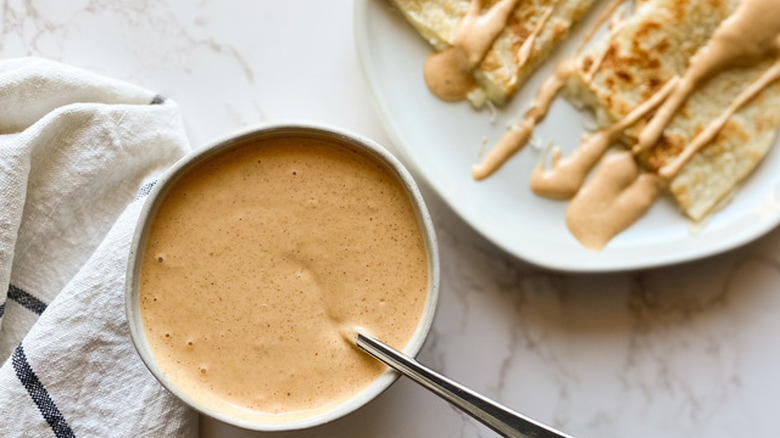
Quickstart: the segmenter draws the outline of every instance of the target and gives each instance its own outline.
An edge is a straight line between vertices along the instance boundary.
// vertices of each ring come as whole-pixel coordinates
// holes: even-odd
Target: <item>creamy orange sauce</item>
[[[553,5],[548,8],[530,34],[523,42],[518,50],[517,64],[521,66],[526,64],[529,61],[534,49],[536,39],[543,29],[554,11],[556,5]],[[512,82],[516,84],[516,81]]]
[[[510,13],[516,5],[518,0],[501,0],[482,15],[482,0],[471,0],[467,13],[461,20],[456,30],[452,46],[440,52],[431,53],[426,59],[423,68],[424,79],[430,91],[439,98],[446,101],[459,101],[465,99],[470,91],[476,87],[476,82],[473,76],[472,72],[481,61],[505,26]]]
[[[777,0],[742,0],[737,8],[715,31],[708,42],[698,50],[691,59],[685,74],[674,91],[659,109],[652,119],[640,133],[639,141],[634,148],[635,153],[643,151],[656,143],[678,109],[696,88],[703,81],[719,72],[736,66],[750,64],[772,55],[777,55],[780,50],[780,20]]]
[[[708,123],[705,127],[677,157],[656,173],[642,172],[626,163],[627,154],[603,163],[592,180],[581,189],[567,208],[566,221],[571,232],[584,246],[594,249],[602,249],[609,240],[644,215],[655,200],[677,175],[688,161],[703,147],[711,142],[733,114],[769,85],[780,77],[780,58],[770,68],[738,95],[721,115]],[[743,0],[735,12],[718,27],[707,44],[697,51],[683,77],[673,84],[673,88],[640,135],[639,141],[632,151],[638,153],[656,142],[676,111],[701,82],[720,71],[736,66],[754,63],[767,57],[780,55],[780,17],[777,13],[775,0]],[[629,125],[621,126],[615,128],[624,129]]]
[[[684,149],[675,159],[658,170],[659,175],[671,180],[678,174],[686,163],[703,147],[713,141],[715,137],[723,128],[731,116],[773,82],[780,79],[780,59],[779,59],[756,80],[740,93],[723,113],[709,123],[705,127]]]
[[[609,128],[592,133],[587,133],[583,135],[581,144],[567,157],[560,159],[560,148],[553,151],[552,167],[545,169],[543,161],[533,170],[530,180],[530,188],[535,194],[552,199],[569,199],[577,193],[590,172],[606,152],[617,140],[624,129],[631,126],[659,105],[668,95],[679,80],[675,77],[669,81],[653,96],[635,109],[624,118]]]
[[[598,29],[609,19],[608,28],[610,32],[616,32],[624,23],[624,16],[625,8],[617,12],[617,8],[626,0],[612,0],[602,12],[592,27],[591,27],[575,53],[575,57],[593,36]],[[607,53],[605,50],[601,55],[594,60],[587,70],[583,79],[586,83],[590,83],[600,67]]]
[[[580,191],[569,204],[566,211],[566,223],[572,233],[585,247],[598,250],[603,248],[612,238],[632,224],[646,213],[652,204],[669,185],[689,160],[704,146],[711,142],[733,114],[757,95],[767,86],[780,78],[780,59],[760,77],[739,94],[726,110],[710,122],[705,127],[685,148],[682,153],[656,173],[640,171],[631,153],[623,152],[609,156],[602,160],[594,176]]]
[[[168,192],[151,225],[140,273],[140,308],[145,335],[156,363],[173,385],[203,406],[243,420],[282,423],[307,418],[335,407],[367,387],[384,371],[384,367],[355,348],[341,334],[357,325],[401,350],[409,342],[420,320],[428,289],[428,269],[426,251],[414,209],[397,177],[381,162],[346,145],[313,137],[282,136],[264,139],[220,153],[187,172]]]
[[[565,84],[573,70],[573,63],[564,61],[556,67],[555,73],[545,80],[540,87],[531,106],[527,112],[524,119],[515,127],[507,131],[497,144],[492,148],[481,162],[473,166],[471,171],[472,177],[476,180],[482,180],[493,174],[497,170],[510,158],[527,144],[535,127],[546,115],[554,99]]]
[[[595,171],[593,177],[578,193],[567,206],[565,216],[567,227],[583,246],[590,249],[600,250],[616,235],[628,227],[645,214],[669,183],[654,173],[641,172],[631,152],[621,151],[606,155]]]
[[[696,52],[682,78],[673,78],[656,94],[610,128],[583,136],[581,145],[570,155],[562,159],[560,149],[556,148],[552,151],[551,167],[545,169],[543,159],[531,174],[530,187],[535,194],[554,199],[573,199],[567,209],[566,220],[570,230],[585,247],[602,249],[610,239],[642,216],[683,167],[701,148],[710,143],[734,113],[780,76],[780,60],[744,90],[718,118],[710,122],[676,158],[655,173],[641,172],[630,153],[613,154],[609,159],[603,156],[628,128],[657,108],[651,119],[643,129],[632,152],[638,153],[654,145],[679,108],[701,83],[721,71],[738,66],[750,65],[767,58],[780,56],[780,17],[777,0],[742,0],[735,12],[720,24],[707,43]],[[445,100],[462,100],[475,85],[472,72],[505,24],[508,14],[516,3],[505,0],[495,5],[488,13],[480,17],[481,1],[472,0],[469,11],[458,27],[454,45],[445,51],[429,56],[425,68],[425,77],[431,92]],[[579,45],[573,57],[559,64],[552,75],[543,82],[523,120],[505,134],[480,163],[472,166],[471,173],[474,180],[482,180],[491,175],[527,144],[536,125],[544,119],[553,101],[573,73],[576,56],[611,15],[610,29],[621,27],[622,15],[613,14],[624,0],[611,0]],[[518,56],[520,64],[527,61],[536,36],[541,30],[552,12],[551,7],[521,47]],[[591,81],[602,60],[597,59],[585,74],[584,81]],[[586,177],[601,159],[596,175],[583,187]]]
[[[611,0],[601,11],[594,22],[587,31],[577,47],[575,52],[575,56],[578,55],[585,46],[594,36],[600,27],[608,20],[613,20],[609,27],[617,27],[617,25],[622,19],[622,12],[615,17],[615,12],[619,6],[627,0]]]
[[[540,86],[530,107],[526,112],[523,120],[514,127],[507,131],[481,162],[472,166],[471,173],[473,179],[482,180],[493,174],[510,158],[524,147],[530,139],[535,126],[544,119],[554,100],[574,71],[576,56],[593,36],[598,28],[603,24],[624,0],[611,0],[597,18],[596,22],[591,26],[572,57],[559,63],[552,74]],[[551,6],[545,14],[539,25],[535,28],[533,33],[520,48],[521,54],[520,58],[521,64],[526,63],[537,34],[541,31],[554,10]]]
[[[732,115],[767,86],[780,77],[780,60],[741,93],[719,117],[711,121],[675,159],[655,173],[641,172],[632,154],[625,152],[602,157],[626,129],[657,108],[656,112],[640,134],[639,141],[632,149],[636,154],[655,144],[677,110],[704,80],[723,70],[741,65],[748,65],[780,53],[780,23],[776,0],[743,0],[737,10],[718,27],[707,44],[698,50],[682,78],[673,78],[662,89],[620,121],[607,129],[584,135],[580,146],[567,157],[561,158],[560,148],[553,149],[550,168],[545,169],[542,159],[530,177],[530,188],[535,194],[554,199],[572,199],[566,211],[566,223],[573,235],[587,248],[601,249],[616,235],[642,217],[688,161],[704,146],[710,143]],[[544,118],[552,102],[573,71],[574,58],[559,64],[553,74],[542,85],[524,119],[514,128],[509,130],[481,162],[472,168],[472,177],[479,181],[492,174],[530,139],[535,125]],[[578,53],[598,26],[602,24],[622,1],[613,0],[604,11],[577,50]],[[586,74],[586,81],[590,79],[599,66],[598,60]],[[602,160],[591,180],[583,187],[588,174]]]

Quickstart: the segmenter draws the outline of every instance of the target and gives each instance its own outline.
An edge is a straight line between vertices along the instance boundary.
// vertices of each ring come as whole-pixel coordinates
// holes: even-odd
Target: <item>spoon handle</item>
[[[513,411],[457,383],[419,363],[414,359],[363,333],[358,333],[355,343],[360,348],[377,359],[420,384],[503,436],[514,438],[573,438],[567,435]]]

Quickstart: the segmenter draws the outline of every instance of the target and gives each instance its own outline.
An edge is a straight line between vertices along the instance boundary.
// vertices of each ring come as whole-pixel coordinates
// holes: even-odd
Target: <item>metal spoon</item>
[[[449,379],[419,363],[414,359],[392,348],[361,330],[356,328],[356,336],[351,337],[355,345],[375,358],[418,383],[463,411],[504,437],[521,438],[573,438],[568,435],[511,410]]]

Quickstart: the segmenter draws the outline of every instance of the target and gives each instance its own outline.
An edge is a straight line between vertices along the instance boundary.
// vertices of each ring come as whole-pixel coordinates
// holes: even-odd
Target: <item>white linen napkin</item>
[[[52,436],[141,437],[196,436],[197,416],[161,387],[138,358],[131,343],[124,311],[124,282],[129,246],[144,197],[149,192],[155,173],[167,167],[190,149],[176,104],[142,88],[42,59],[0,60],[0,363],[0,408],[6,415],[0,422],[0,436]]]

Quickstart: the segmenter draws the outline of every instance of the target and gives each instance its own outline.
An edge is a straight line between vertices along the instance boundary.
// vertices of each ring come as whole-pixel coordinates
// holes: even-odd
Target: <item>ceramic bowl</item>
[[[402,184],[414,209],[424,241],[428,262],[428,283],[427,298],[421,318],[413,335],[404,352],[413,356],[420,350],[431,326],[436,306],[439,288],[439,259],[437,243],[431,219],[418,187],[409,173],[399,160],[381,146],[370,139],[339,129],[311,123],[275,123],[261,125],[246,129],[223,138],[182,158],[159,179],[145,201],[132,242],[128,262],[125,299],[126,313],[132,340],[139,355],[150,371],[165,388],[197,411],[223,422],[247,429],[262,431],[277,431],[301,429],[323,424],[344,416],[363,406],[388,388],[398,377],[397,373],[388,369],[370,385],[350,399],[330,410],[304,419],[283,423],[262,423],[236,418],[226,413],[215,411],[199,403],[171,383],[155,362],[146,339],[140,314],[138,281],[147,235],[158,208],[169,190],[181,176],[200,163],[224,151],[263,138],[282,135],[309,136],[342,142],[367,153],[386,165]]]

